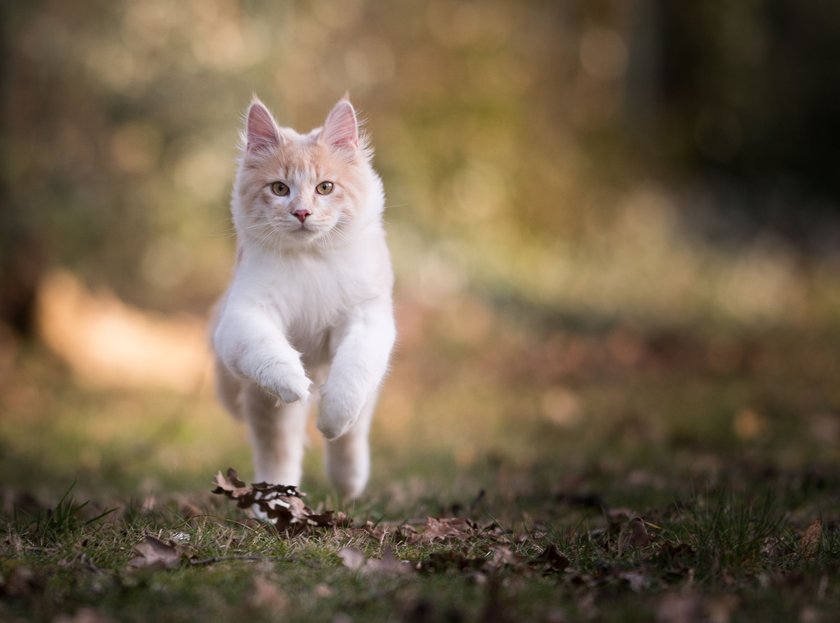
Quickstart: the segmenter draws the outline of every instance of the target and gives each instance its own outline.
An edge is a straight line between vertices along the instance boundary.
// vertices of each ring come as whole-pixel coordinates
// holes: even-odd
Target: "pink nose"
[[[311,213],[309,210],[303,209],[297,209],[292,214],[299,220],[302,225],[306,219]]]

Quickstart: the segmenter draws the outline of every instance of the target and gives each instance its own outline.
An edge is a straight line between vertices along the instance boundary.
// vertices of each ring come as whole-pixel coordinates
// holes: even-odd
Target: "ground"
[[[340,510],[321,526],[277,528],[256,522],[230,500],[212,493],[214,474],[233,465],[247,481],[251,466],[242,426],[224,415],[206,388],[192,393],[98,388],[77,383],[64,365],[35,341],[15,340],[2,379],[0,431],[0,620],[7,621],[495,621],[829,621],[840,608],[840,469],[840,387],[837,383],[840,334],[830,328],[665,326],[615,322],[554,324],[532,310],[466,296],[445,308],[400,302],[401,339],[374,426],[374,475],[365,496],[350,505],[335,499],[324,478],[316,433],[306,463],[305,502],[313,511]]]

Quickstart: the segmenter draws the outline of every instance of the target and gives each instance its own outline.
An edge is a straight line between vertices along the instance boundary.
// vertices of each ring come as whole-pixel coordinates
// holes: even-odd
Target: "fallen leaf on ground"
[[[338,553],[339,557],[342,559],[344,566],[354,571],[360,570],[364,565],[366,561],[366,557],[362,551],[352,547],[343,547]]]
[[[264,482],[248,485],[238,477],[236,470],[229,468],[226,476],[219,471],[215,477],[216,488],[211,492],[223,495],[236,502],[239,508],[251,508],[259,518],[273,524],[280,530],[304,529],[308,527],[346,527],[351,523],[346,514],[330,510],[316,512],[306,506],[302,498],[306,495],[295,486],[276,484],[271,484]]]
[[[270,610],[274,613],[285,610],[288,605],[288,596],[278,587],[277,583],[262,575],[256,575],[253,579],[253,591],[249,597],[249,603],[253,606],[259,608],[265,608]]]
[[[690,545],[686,543],[677,543],[670,541],[666,541],[660,545],[657,551],[649,560],[655,565],[660,567],[667,573],[672,576],[682,577],[691,572],[692,566],[696,564],[696,550]]]
[[[651,543],[652,537],[649,533],[643,519],[639,517],[634,517],[624,524],[621,528],[618,539],[618,553],[620,557],[627,549],[636,549],[645,547]]]
[[[657,623],[699,623],[705,619],[703,606],[700,598],[693,594],[670,593],[665,595],[659,603],[656,613],[656,619]]]
[[[334,592],[329,586],[323,583],[319,583],[314,587],[313,591],[316,597],[322,598],[326,598],[332,596]]]
[[[443,572],[450,569],[455,569],[459,571],[477,571],[483,568],[487,561],[482,558],[471,557],[462,552],[449,550],[441,552],[431,552],[426,559],[421,560],[416,563],[416,570],[427,573]]]
[[[492,548],[493,556],[485,565],[485,569],[490,570],[497,570],[506,566],[528,570],[525,566],[526,560],[524,557],[513,552],[509,547],[502,545],[497,545]]]
[[[706,600],[705,608],[708,621],[715,623],[728,623],[739,606],[739,600],[738,596],[731,594],[719,596]]]
[[[420,535],[420,541],[429,543],[439,540],[443,541],[452,538],[461,540],[465,540],[471,536],[475,527],[469,519],[457,517],[436,519],[438,518],[428,517],[426,522],[425,529]]]
[[[180,563],[182,556],[178,551],[176,547],[170,543],[166,543],[150,535],[146,535],[143,541],[135,546],[134,549],[136,555],[128,564],[128,568],[144,568],[171,569],[177,567]]]
[[[644,588],[648,581],[648,576],[639,571],[623,571],[618,574],[619,578],[627,583],[633,592],[639,593]]]
[[[800,539],[799,546],[800,553],[804,558],[809,559],[813,558],[816,554],[819,548],[822,538],[822,525],[820,519],[814,519],[808,526]]]
[[[541,555],[531,561],[531,565],[537,568],[541,568],[544,573],[561,573],[569,567],[570,563],[569,559],[556,548],[555,544],[549,544]]]
[[[507,545],[491,545],[487,555],[478,557],[469,554],[466,546],[462,551],[452,550],[440,552],[432,552],[425,558],[415,562],[415,568],[419,571],[425,573],[438,573],[453,569],[461,572],[492,573],[506,567],[526,574],[532,572],[534,562],[513,551]]]
[[[29,567],[21,565],[13,568],[6,577],[0,574],[0,594],[4,594],[10,596],[25,596],[30,595],[42,587],[41,581]]]
[[[362,551],[352,547],[346,547],[341,549],[338,553],[346,567],[352,570],[364,573],[402,574],[413,573],[414,570],[411,565],[407,562],[402,561],[395,556],[391,548],[384,548],[381,559],[371,558],[367,558]]]
[[[102,614],[92,608],[86,607],[78,609],[74,615],[62,614],[53,619],[53,623],[112,623],[113,619]]]

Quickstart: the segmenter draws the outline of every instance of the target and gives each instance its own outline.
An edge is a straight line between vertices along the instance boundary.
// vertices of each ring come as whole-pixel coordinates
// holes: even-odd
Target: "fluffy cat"
[[[304,134],[278,126],[268,109],[255,97],[248,111],[242,151],[232,195],[231,209],[238,245],[236,272],[221,303],[213,336],[219,397],[228,410],[246,420],[253,452],[256,481],[293,485],[300,484],[307,414],[314,395],[319,395],[317,426],[326,439],[327,473],[333,485],[348,499],[359,495],[367,484],[370,468],[368,434],[380,384],[386,372],[395,337],[392,298],[393,276],[382,220],[384,197],[382,183],[371,164],[372,153],[349,99],[343,98],[328,113],[323,126]]]

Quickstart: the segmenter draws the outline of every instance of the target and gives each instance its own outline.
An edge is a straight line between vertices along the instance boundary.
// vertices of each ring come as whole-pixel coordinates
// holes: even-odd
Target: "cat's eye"
[[[285,183],[278,181],[272,183],[270,187],[271,191],[274,195],[281,196],[285,196],[289,195],[290,189]]]
[[[333,190],[334,186],[333,182],[328,181],[324,181],[319,183],[316,188],[316,192],[321,195],[326,195],[330,194]]]

